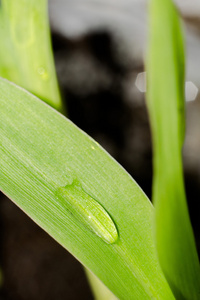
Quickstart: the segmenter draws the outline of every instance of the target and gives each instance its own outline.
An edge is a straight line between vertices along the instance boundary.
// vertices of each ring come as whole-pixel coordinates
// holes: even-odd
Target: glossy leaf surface
[[[154,211],[152,205],[139,187],[121,166],[115,161],[93,140],[74,125],[67,119],[26,91],[4,80],[0,80],[0,189],[22,209],[36,222],[104,282],[107,286],[120,300],[134,299],[174,299],[169,287],[158,264],[152,232],[152,223]],[[108,243],[85,224],[85,219],[74,214],[73,207],[73,195],[78,195],[77,199],[82,196],[81,204],[88,200],[84,193],[76,191],[71,193],[70,206],[67,202],[70,195],[70,188],[64,198],[59,196],[58,189],[72,185],[74,179],[78,180],[83,190],[91,197],[107,212],[116,228],[118,236],[112,244]],[[94,212],[94,203],[92,203],[92,211]]]

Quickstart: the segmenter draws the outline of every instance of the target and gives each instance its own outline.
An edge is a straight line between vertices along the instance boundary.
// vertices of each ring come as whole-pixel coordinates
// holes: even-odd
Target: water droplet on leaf
[[[115,225],[113,221],[109,215],[99,202],[95,199],[85,191],[79,181],[75,179],[72,184],[68,185],[64,187],[60,187],[57,191],[56,194],[58,198],[64,199],[64,204],[67,209],[83,224],[101,238],[105,242],[109,244],[115,243],[118,238],[118,233]]]
[[[41,78],[43,80],[47,81],[49,78],[49,74],[45,68],[41,66],[37,68],[37,72]]]

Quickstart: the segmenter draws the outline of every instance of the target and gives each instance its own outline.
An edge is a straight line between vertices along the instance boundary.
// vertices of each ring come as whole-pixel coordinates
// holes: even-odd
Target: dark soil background
[[[65,101],[69,118],[101,144],[128,171],[144,190],[147,195],[151,198],[152,166],[152,157],[151,140],[148,117],[145,105],[144,94],[138,91],[133,83],[138,73],[143,71],[143,65],[128,57],[124,60],[116,50],[116,42],[107,31],[99,31],[75,40],[69,40],[57,34],[53,34],[53,45],[57,71],[63,97]],[[0,218],[1,222],[0,243],[0,264],[3,270],[3,284],[0,294],[0,300],[60,300],[93,299],[81,265],[66,251],[36,225],[19,209],[9,200],[1,194],[0,199]],[[193,159],[191,163],[186,164],[185,175],[188,200],[192,222],[196,236],[198,248],[200,251],[199,218],[197,214],[200,210],[199,200],[200,196],[199,172]],[[187,105],[188,121],[195,111],[200,113],[200,106],[199,99],[192,103]]]

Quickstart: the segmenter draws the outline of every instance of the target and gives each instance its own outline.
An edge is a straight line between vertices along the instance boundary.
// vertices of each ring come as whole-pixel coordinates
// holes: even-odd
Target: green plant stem
[[[176,8],[171,0],[151,0],[149,5],[150,11],[150,31],[147,67],[148,88],[147,93],[148,106],[152,131],[154,155],[153,201],[156,209],[155,227],[156,245],[161,266],[170,285],[177,299],[200,299],[200,271],[198,257],[187,207],[184,185],[182,161],[181,151],[184,138],[185,121],[184,118],[184,52],[182,32],[179,17]]]

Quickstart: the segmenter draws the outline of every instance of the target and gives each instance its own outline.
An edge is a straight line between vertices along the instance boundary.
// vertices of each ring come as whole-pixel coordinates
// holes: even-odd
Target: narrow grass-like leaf
[[[16,66],[15,55],[11,53],[13,52],[11,41],[9,35],[9,33],[6,26],[5,16],[1,7],[0,5],[0,37],[1,41],[0,48],[0,76],[5,77],[3,78],[11,79],[16,82],[18,79],[18,74]]]
[[[12,81],[37,95],[52,106],[61,111],[62,107],[55,71],[51,46],[48,17],[47,0],[2,0],[2,7],[0,7],[0,36],[1,40],[0,49],[0,76]]]
[[[86,274],[90,284],[92,290],[95,298],[95,300],[118,300],[105,285],[92,273],[89,270],[85,269]]]
[[[154,168],[153,199],[156,209],[156,241],[158,254],[160,262],[167,279],[171,286],[177,299],[200,299],[200,274],[199,263],[187,207],[184,186],[181,151],[184,135],[184,56],[182,32],[177,11],[171,0],[150,0],[150,33],[147,66],[148,88],[147,95],[153,139],[154,155]]]
[[[152,234],[152,222],[154,211],[152,205],[139,187],[123,168],[118,165],[99,145],[68,120],[44,103],[24,90],[0,79],[0,189],[33,219],[37,223],[86,266],[121,300],[134,299],[156,299],[169,300],[174,298],[161,270],[158,262]],[[90,197],[97,202],[108,215],[113,223],[117,231],[117,235],[111,243],[100,236],[105,229],[100,217],[100,234],[94,230],[88,218],[95,216],[98,220],[98,209],[95,213],[93,205],[91,215],[83,201],[91,201]],[[80,203],[82,207],[77,214],[73,207],[74,194],[82,198]],[[80,193],[72,190],[73,183],[81,189]],[[60,189],[64,189],[64,194],[60,195]]]

